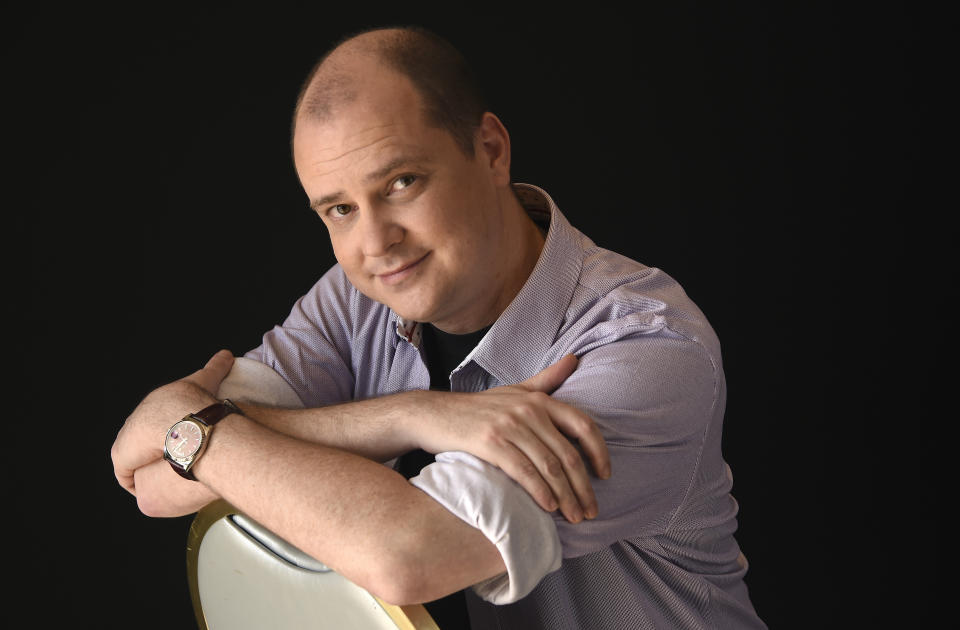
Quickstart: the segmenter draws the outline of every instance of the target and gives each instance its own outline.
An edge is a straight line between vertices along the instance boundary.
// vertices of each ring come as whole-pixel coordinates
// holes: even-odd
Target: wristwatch
[[[163,455],[174,470],[184,478],[196,481],[195,475],[190,470],[202,454],[207,446],[214,425],[223,418],[233,413],[242,414],[241,410],[230,400],[225,399],[207,407],[196,413],[189,414],[172,426],[166,433]]]

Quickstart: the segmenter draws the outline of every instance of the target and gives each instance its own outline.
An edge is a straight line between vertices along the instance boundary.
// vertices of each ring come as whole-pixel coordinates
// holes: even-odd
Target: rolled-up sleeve
[[[461,520],[478,529],[497,547],[508,571],[473,586],[474,591],[486,600],[499,605],[516,601],[528,594],[545,575],[558,569],[561,563],[561,548],[556,528],[550,515],[537,506],[526,491],[499,469],[471,455],[461,452],[438,453],[435,460],[409,481],[428,494]]]

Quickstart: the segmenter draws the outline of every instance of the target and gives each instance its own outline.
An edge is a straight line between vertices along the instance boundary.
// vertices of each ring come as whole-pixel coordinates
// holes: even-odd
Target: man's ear
[[[482,118],[476,134],[476,158],[483,160],[483,164],[492,170],[498,184],[504,186],[510,184],[510,137],[503,123],[492,112],[485,112]]]

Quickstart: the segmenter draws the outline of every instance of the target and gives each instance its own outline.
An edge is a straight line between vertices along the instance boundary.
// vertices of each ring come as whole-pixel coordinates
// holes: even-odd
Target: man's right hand
[[[568,355],[529,379],[515,385],[499,387],[476,393],[418,392],[418,404],[421,413],[407,427],[420,447],[429,452],[465,451],[500,468],[524,488],[544,510],[553,511],[559,508],[567,520],[574,522],[597,516],[597,503],[583,459],[570,440],[577,441],[589,460],[596,475],[602,479],[609,478],[611,471],[608,451],[601,433],[591,418],[576,408],[551,398],[550,394],[576,369],[579,360],[573,355]]]

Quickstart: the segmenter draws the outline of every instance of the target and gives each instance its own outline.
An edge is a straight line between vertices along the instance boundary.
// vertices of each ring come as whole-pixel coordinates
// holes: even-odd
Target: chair
[[[187,548],[188,581],[194,610],[200,630],[299,630],[303,629],[440,630],[423,605],[395,606],[384,602],[272,533],[221,500],[210,504],[199,512],[191,524]]]
[[[295,547],[221,500],[212,503],[198,512],[191,525],[187,547],[188,579],[193,607],[200,630],[298,630],[303,629],[440,630],[423,605],[394,606],[384,602]],[[285,381],[271,368],[253,360],[237,357],[230,373],[220,386],[218,397],[293,408],[302,406],[298,397]]]

